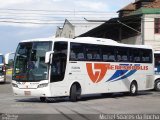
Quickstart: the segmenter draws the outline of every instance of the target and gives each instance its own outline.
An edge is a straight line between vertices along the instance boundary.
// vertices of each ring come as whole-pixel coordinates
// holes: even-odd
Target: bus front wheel
[[[155,86],[154,87],[156,91],[160,91],[160,79],[159,79],[155,81]]]
[[[133,81],[130,86],[130,95],[135,96],[133,95],[137,95],[138,87],[137,88],[137,83]]]
[[[79,84],[74,84],[71,86],[70,93],[70,97],[69,97],[71,102],[76,102],[77,100],[80,96],[81,92],[81,88]]]

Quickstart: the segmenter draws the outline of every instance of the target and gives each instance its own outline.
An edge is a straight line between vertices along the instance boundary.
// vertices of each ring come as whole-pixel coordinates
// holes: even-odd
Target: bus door
[[[50,77],[51,87],[52,94],[56,95],[57,94],[63,94],[63,88],[65,84],[62,83],[65,81],[63,81],[65,77],[66,66],[67,58],[67,50],[68,46],[67,42],[55,42],[54,45],[54,53],[52,58],[51,69],[51,73]],[[60,88],[61,86],[62,88],[62,89]]]

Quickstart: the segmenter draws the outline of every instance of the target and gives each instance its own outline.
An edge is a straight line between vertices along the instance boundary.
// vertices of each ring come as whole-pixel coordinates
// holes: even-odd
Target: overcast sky
[[[10,52],[15,52],[18,42],[25,39],[39,38],[44,37],[49,37],[54,36],[57,26],[63,26],[63,25],[65,18],[69,19],[70,20],[76,20],[72,22],[74,22],[78,24],[82,21],[84,17],[88,19],[96,19],[98,18],[104,20],[111,18],[109,17],[114,17],[117,15],[116,12],[123,7],[130,3],[136,1],[134,0],[0,0],[0,53],[4,54]]]

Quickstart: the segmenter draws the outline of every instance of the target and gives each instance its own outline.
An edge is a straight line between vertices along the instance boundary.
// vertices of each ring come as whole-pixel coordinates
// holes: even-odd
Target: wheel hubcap
[[[157,83],[157,88],[160,89],[160,82]]]
[[[136,86],[134,85],[132,85],[131,90],[132,93],[135,93],[136,91]]]

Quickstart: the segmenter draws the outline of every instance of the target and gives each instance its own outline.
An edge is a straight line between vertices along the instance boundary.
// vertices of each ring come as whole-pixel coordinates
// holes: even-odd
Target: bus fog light
[[[36,88],[41,88],[49,86],[48,85],[48,83],[44,83],[44,84],[37,85],[39,86]]]
[[[13,83],[12,84],[13,87],[17,87],[18,89],[18,85]]]

